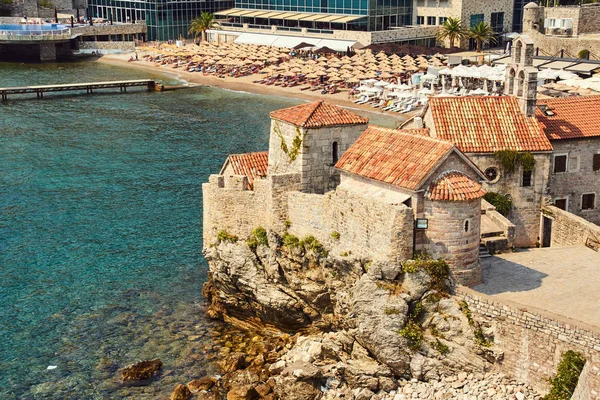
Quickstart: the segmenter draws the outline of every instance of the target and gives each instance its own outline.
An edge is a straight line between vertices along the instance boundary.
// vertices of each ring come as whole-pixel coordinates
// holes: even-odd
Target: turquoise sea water
[[[269,111],[300,103],[292,99],[275,98],[204,87],[159,93],[144,92],[100,94],[91,96],[49,95],[45,100],[12,100],[0,106],[0,344],[0,399],[145,399],[166,398],[175,385],[203,375],[213,367],[207,362],[211,348],[210,322],[203,317],[201,289],[208,268],[202,256],[201,183],[219,170],[227,154],[267,149],[268,139]],[[89,63],[29,65],[0,63],[0,87],[39,84],[146,78],[152,74]],[[118,382],[118,368],[145,358],[160,358],[165,364],[161,378],[145,387],[125,387]],[[173,78],[158,77],[173,85]]]

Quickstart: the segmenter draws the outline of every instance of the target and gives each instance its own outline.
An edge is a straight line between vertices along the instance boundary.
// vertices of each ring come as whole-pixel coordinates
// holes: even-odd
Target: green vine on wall
[[[501,150],[494,153],[500,164],[506,173],[513,173],[520,164],[525,172],[532,172],[535,165],[535,160],[533,156],[530,152],[520,152],[513,150]]]
[[[278,124],[274,124],[273,130],[277,135],[280,139],[280,147],[284,154],[286,154],[288,158],[290,164],[296,160],[302,146],[304,140],[304,136],[299,127],[296,127],[296,134],[291,143],[291,148],[289,148]]]

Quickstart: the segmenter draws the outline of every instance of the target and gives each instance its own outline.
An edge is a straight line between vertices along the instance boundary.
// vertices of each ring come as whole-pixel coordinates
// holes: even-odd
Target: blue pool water
[[[138,92],[72,96],[50,94],[43,100],[13,98],[0,106],[0,351],[0,399],[166,399],[175,385],[203,375],[212,368],[208,361],[212,345],[211,324],[203,315],[201,287],[206,278],[207,265],[202,255],[202,186],[209,174],[218,172],[227,154],[267,149],[270,110],[297,104],[298,100],[267,97],[203,87],[159,93]],[[0,63],[0,87],[56,83],[148,78],[150,74],[90,63],[26,65]],[[166,366],[160,379],[144,387],[125,387],[118,382],[118,370],[129,363],[148,358],[160,358]]]
[[[0,24],[0,32],[5,31],[20,33],[46,32],[65,29],[67,26],[60,24]]]

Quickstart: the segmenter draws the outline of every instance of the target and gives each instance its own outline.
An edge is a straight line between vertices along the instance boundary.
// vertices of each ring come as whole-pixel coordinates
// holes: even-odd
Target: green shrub
[[[470,326],[474,327],[474,332],[475,342],[479,345],[483,347],[489,347],[493,344],[493,339],[486,337],[483,333],[481,326],[473,319],[472,314],[466,301],[460,301],[459,304],[460,309],[467,319]]]
[[[443,343],[439,341],[440,340],[436,338],[436,341],[431,343],[432,347],[436,350],[442,355],[445,355],[449,353],[449,347]]]
[[[268,246],[267,232],[265,228],[261,227],[256,227],[252,232],[250,237],[247,241],[247,244],[253,249],[257,249],[255,248],[259,245]]]
[[[400,310],[393,308],[386,308],[384,311],[385,314],[388,315],[393,315],[400,314],[401,312]]]
[[[217,234],[217,240],[220,242],[227,242],[234,243],[238,241],[238,237],[234,235],[231,235],[224,230],[220,230]]]
[[[338,240],[339,240],[341,235],[340,234],[340,233],[336,231],[332,231],[330,235],[333,239]]]
[[[415,260],[407,260],[402,263],[402,269],[404,273],[414,273],[420,270],[425,270],[432,280],[431,284],[431,288],[440,292],[448,293],[450,289],[447,284],[447,280],[450,274],[450,269],[446,261],[442,259],[433,260],[426,256],[417,256]]]
[[[284,221],[284,225],[286,229],[289,229],[291,226],[292,225],[291,220],[287,219]]]
[[[512,208],[512,202],[507,196],[494,192],[488,192],[484,195],[484,199],[494,206],[498,212],[506,217]]]
[[[343,252],[341,252],[340,255],[342,257],[347,257],[349,254],[349,252],[345,251]]]
[[[506,173],[513,173],[518,167],[520,165],[522,166],[524,171],[532,171],[535,165],[535,160],[532,154],[528,152],[521,153],[517,151],[513,150],[503,150],[495,152],[495,155],[501,165],[503,169]]]
[[[589,50],[585,49],[579,51],[577,57],[581,59],[587,59],[589,55]]]
[[[409,307],[409,319],[417,323],[420,319],[425,313],[426,310],[421,301],[418,301]]]
[[[297,236],[293,235],[286,231],[283,235],[282,239],[284,246],[288,248],[289,249],[296,248],[300,246],[300,241]]]
[[[413,321],[408,321],[404,328],[403,328],[397,332],[408,341],[408,346],[410,350],[414,351],[418,351],[421,347],[422,342],[423,338],[423,334],[420,326]]]
[[[542,400],[569,400],[571,397],[577,385],[579,377],[586,361],[582,354],[571,350],[568,350],[561,355],[561,359],[558,365],[556,375],[548,380],[550,384],[550,391]]]
[[[310,235],[308,235],[301,239],[299,244],[307,250],[310,250],[314,252],[314,253],[322,256],[326,256],[328,254],[327,253],[323,246],[314,236]]]
[[[435,325],[434,325],[430,327],[430,329],[432,336],[437,337],[435,338],[440,338],[445,339],[445,337],[443,333],[439,331]]]
[[[40,0],[39,5],[42,7],[51,9],[55,7],[53,3],[47,0]]]

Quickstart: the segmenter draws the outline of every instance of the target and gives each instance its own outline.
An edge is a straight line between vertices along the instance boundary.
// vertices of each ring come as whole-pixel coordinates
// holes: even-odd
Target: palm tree
[[[476,51],[481,53],[483,44],[488,42],[497,43],[496,35],[492,28],[486,23],[482,21],[470,28],[469,35],[472,39],[476,41]]]
[[[458,18],[448,17],[443,23],[437,33],[436,36],[437,39],[442,41],[449,38],[450,47],[454,47],[456,39],[463,39],[467,36],[467,32],[460,19]]]
[[[194,33],[195,39],[200,32],[201,38],[203,42],[206,41],[206,31],[209,29],[215,28],[219,26],[218,22],[213,14],[209,12],[202,12],[200,16],[195,18],[191,21],[188,33]]]

